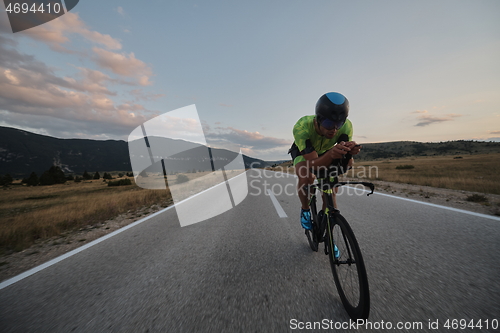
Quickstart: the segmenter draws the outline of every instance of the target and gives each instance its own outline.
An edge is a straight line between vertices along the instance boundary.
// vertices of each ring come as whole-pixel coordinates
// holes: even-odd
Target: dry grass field
[[[136,186],[131,178],[133,184],[126,186],[109,186],[101,180],[95,180],[76,183],[72,181],[59,185],[30,187],[22,185],[16,185],[0,188],[0,255],[23,250],[38,241],[60,235],[65,232],[97,224],[121,214],[154,205],[165,207],[172,203],[172,197],[169,190],[147,190]],[[355,168],[348,173],[347,177],[368,179],[449,189],[494,194],[500,194],[500,153],[493,154],[421,157],[372,161],[355,162]],[[288,162],[273,169],[277,171],[289,172],[293,173],[293,169]],[[169,176],[169,186],[179,186],[178,176]],[[207,175],[203,173],[185,175],[192,181]],[[231,172],[228,177],[233,177],[240,172]],[[201,186],[196,182],[196,187]],[[211,179],[204,177],[206,181]]]
[[[213,172],[199,172],[168,176],[168,190],[147,190],[136,185],[133,178],[128,178],[132,181],[132,185],[118,186],[110,186],[102,180],[83,181],[79,183],[68,181],[64,184],[48,186],[36,186],[32,187],[18,184],[7,187],[0,188],[0,255],[20,251],[29,247],[39,240],[43,240],[85,227],[96,225],[124,213],[155,205],[166,207],[174,202],[170,190],[175,191],[177,202],[205,189],[224,181],[222,174]],[[163,176],[151,175],[145,179],[158,185],[164,182]],[[236,176],[245,170],[231,170],[226,172],[228,179]]]
[[[146,190],[135,185],[132,179],[132,185],[122,186],[108,186],[102,179],[77,183],[72,181],[57,185],[28,187],[23,185],[15,185],[8,187],[0,188],[0,254],[15,251],[19,251],[32,245],[36,240],[49,238],[71,230],[99,223],[123,213],[155,204],[165,207],[172,203],[170,192],[166,190]]]
[[[500,153],[471,155],[414,157],[403,159],[395,159],[355,162],[354,168],[347,173],[347,177],[368,179],[425,186],[483,193],[500,194]],[[278,171],[295,173],[290,161],[271,169]]]
[[[386,181],[451,189],[484,193],[500,194],[500,153],[491,154],[432,157],[424,157],[378,161],[365,162],[365,161],[358,163],[355,168],[348,173],[348,176],[358,176]]]

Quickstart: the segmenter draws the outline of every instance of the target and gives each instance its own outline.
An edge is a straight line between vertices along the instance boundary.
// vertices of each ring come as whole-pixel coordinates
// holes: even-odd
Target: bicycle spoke
[[[343,290],[348,301],[353,307],[357,307],[359,303],[360,295],[358,276],[358,271],[354,259],[351,254],[352,252],[344,234],[343,234],[339,225],[335,225],[333,229],[333,236],[336,241],[336,245],[340,253],[340,257],[338,259],[339,263],[336,267],[337,274]]]
[[[345,220],[341,215],[336,213],[335,218],[331,220],[329,238],[333,237],[332,241],[329,240],[329,247],[333,248],[333,243],[337,246],[339,257],[335,257],[333,249],[330,251],[330,261],[336,285],[343,304],[352,319],[367,319],[369,312],[369,297],[368,284],[366,272],[359,247],[352,231]]]

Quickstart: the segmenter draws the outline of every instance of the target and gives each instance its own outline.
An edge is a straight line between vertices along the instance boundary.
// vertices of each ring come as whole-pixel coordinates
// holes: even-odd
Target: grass
[[[396,166],[396,169],[400,170],[403,169],[413,169],[416,167],[413,165],[400,165]]]
[[[460,160],[450,156],[421,157],[380,161],[362,161],[359,165],[355,164],[355,168],[348,173],[349,176],[402,183],[476,192],[496,194],[500,194],[500,153],[464,156]],[[406,165],[411,165],[415,168],[397,168]]]
[[[370,161],[355,162],[354,167],[346,176],[350,177],[393,182],[458,190],[485,193],[500,194],[500,153],[488,153],[490,154],[466,155],[457,156],[449,155],[445,156],[411,157],[403,159],[397,159]],[[295,173],[290,161],[269,169],[283,172]]]
[[[24,186],[14,186],[6,188],[0,188],[0,254],[15,251],[20,251],[34,244],[35,241],[61,235],[62,233],[90,225],[95,225],[121,214],[155,204],[165,207],[171,202],[171,196],[169,190],[148,190],[140,188],[132,182],[133,186],[109,186],[101,181],[86,181],[81,183],[69,182],[59,185],[30,187]]]

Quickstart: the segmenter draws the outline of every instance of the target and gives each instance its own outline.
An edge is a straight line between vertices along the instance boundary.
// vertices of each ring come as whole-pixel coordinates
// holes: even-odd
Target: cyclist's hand
[[[343,141],[336,144],[336,145],[329,150],[330,157],[333,159],[342,159],[344,155],[348,153],[351,149],[345,145],[347,144]]]
[[[359,145],[354,141],[349,141],[351,142],[347,142],[345,145],[351,149],[349,153],[352,155],[355,155],[359,153],[362,147],[363,146]]]

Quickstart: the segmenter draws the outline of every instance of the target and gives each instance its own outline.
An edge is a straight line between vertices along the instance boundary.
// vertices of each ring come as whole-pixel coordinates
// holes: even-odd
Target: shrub
[[[178,174],[177,181],[176,179],[177,184],[184,183],[189,181],[189,179],[186,175],[182,174],[180,174],[179,176]]]
[[[488,200],[484,195],[474,194],[467,197],[466,200],[470,202],[487,202]]]
[[[113,181],[108,182],[108,186],[117,186],[128,185],[132,185],[132,183],[130,179],[119,179],[121,180]]]
[[[110,180],[114,178],[109,173],[105,172],[103,176],[103,179],[107,179]]]
[[[413,165],[398,165],[400,166],[396,166],[396,169],[400,170],[403,169],[413,169],[416,167]]]
[[[0,176],[0,185],[9,185],[13,182],[13,178],[8,174],[4,175],[6,176]]]

